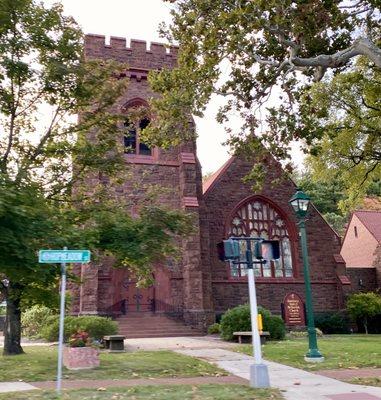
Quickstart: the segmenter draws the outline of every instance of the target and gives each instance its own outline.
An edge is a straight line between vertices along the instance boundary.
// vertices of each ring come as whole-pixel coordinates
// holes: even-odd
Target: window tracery
[[[286,222],[277,210],[268,202],[263,199],[257,198],[248,201],[235,211],[230,223],[228,231],[228,236],[243,237],[261,237],[266,239],[279,240],[280,244],[280,251],[281,255],[280,259],[263,265],[255,265],[254,270],[255,276],[259,277],[288,278],[293,276],[293,268],[291,242],[289,233]],[[231,276],[236,278],[247,275],[247,268],[245,264],[235,264],[231,263]],[[246,243],[242,241],[241,244],[242,249],[241,254],[246,250]]]

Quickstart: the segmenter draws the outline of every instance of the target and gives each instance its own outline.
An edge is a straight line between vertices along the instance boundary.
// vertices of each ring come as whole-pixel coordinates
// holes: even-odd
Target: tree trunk
[[[24,352],[21,346],[21,321],[20,298],[20,294],[18,290],[13,291],[11,283],[9,283],[6,301],[7,305],[6,310],[6,316],[4,330],[4,346],[3,355],[16,355],[24,353]]]
[[[365,333],[368,334],[368,327],[367,318],[365,316],[364,320],[364,323]]]

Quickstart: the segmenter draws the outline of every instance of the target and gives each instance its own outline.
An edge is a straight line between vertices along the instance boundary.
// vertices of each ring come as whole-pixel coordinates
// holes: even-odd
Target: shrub
[[[349,298],[347,302],[347,309],[349,313],[354,320],[361,320],[367,335],[368,331],[368,320],[378,314],[381,314],[381,296],[373,292],[369,292],[367,293],[360,293],[352,294]]]
[[[87,347],[91,346],[91,340],[88,333],[83,331],[79,331],[71,335],[68,342],[70,347]]]
[[[215,323],[211,325],[208,328],[208,334],[219,334],[221,332],[221,328],[219,323]]]
[[[94,316],[87,316],[75,317],[69,316],[65,318],[64,331],[64,335],[65,341],[72,335],[79,331],[86,331],[92,339],[101,340],[106,335],[112,335],[117,333],[118,329],[118,324],[109,318]],[[46,323],[41,332],[42,337],[48,341],[57,341],[59,332],[59,320],[57,316],[53,318],[49,317],[46,321]]]
[[[47,319],[55,313],[46,306],[36,305],[28,309],[22,313],[21,321],[22,329],[22,334],[30,338],[37,338],[41,337],[41,331],[46,322]],[[53,318],[58,318],[55,314]]]
[[[233,333],[237,331],[251,331],[250,312],[249,305],[242,305],[228,310],[223,315],[221,319],[221,337],[225,340],[232,340],[234,336],[233,337]]]
[[[345,313],[341,312],[327,312],[323,313],[316,313],[315,318],[315,326],[321,330],[325,334],[341,334],[350,333],[349,321],[348,317]]]
[[[286,331],[285,326],[283,319],[279,316],[275,315],[271,315],[266,327],[266,329],[264,324],[264,329],[269,331],[270,335],[270,338],[276,340],[284,340]]]
[[[242,305],[229,310],[221,317],[221,337],[226,340],[233,340],[233,333],[237,331],[251,331],[250,308],[248,304]],[[258,307],[258,313],[262,314],[263,326],[263,331],[269,331],[270,335],[270,339],[280,340],[285,338],[285,324],[281,317],[272,315],[270,311],[262,307]]]

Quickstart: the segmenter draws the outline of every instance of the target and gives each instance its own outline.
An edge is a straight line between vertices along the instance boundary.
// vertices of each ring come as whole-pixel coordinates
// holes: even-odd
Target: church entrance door
[[[115,291],[114,304],[114,311],[118,311],[122,314],[126,315],[131,313],[148,312],[153,312],[155,309],[155,290],[154,286],[146,288],[138,288],[136,285],[137,281],[128,271],[120,270],[114,270],[114,276],[113,278]],[[116,307],[119,310],[115,310]]]

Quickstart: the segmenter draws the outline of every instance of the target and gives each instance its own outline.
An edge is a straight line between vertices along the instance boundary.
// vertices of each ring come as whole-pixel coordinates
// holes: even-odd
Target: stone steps
[[[162,315],[157,315],[149,313],[142,313],[140,314],[135,314],[127,316],[122,316],[116,319],[119,327],[118,332],[128,338],[170,337],[193,336],[199,336],[204,334],[198,330],[186,325],[181,321],[174,320]]]

